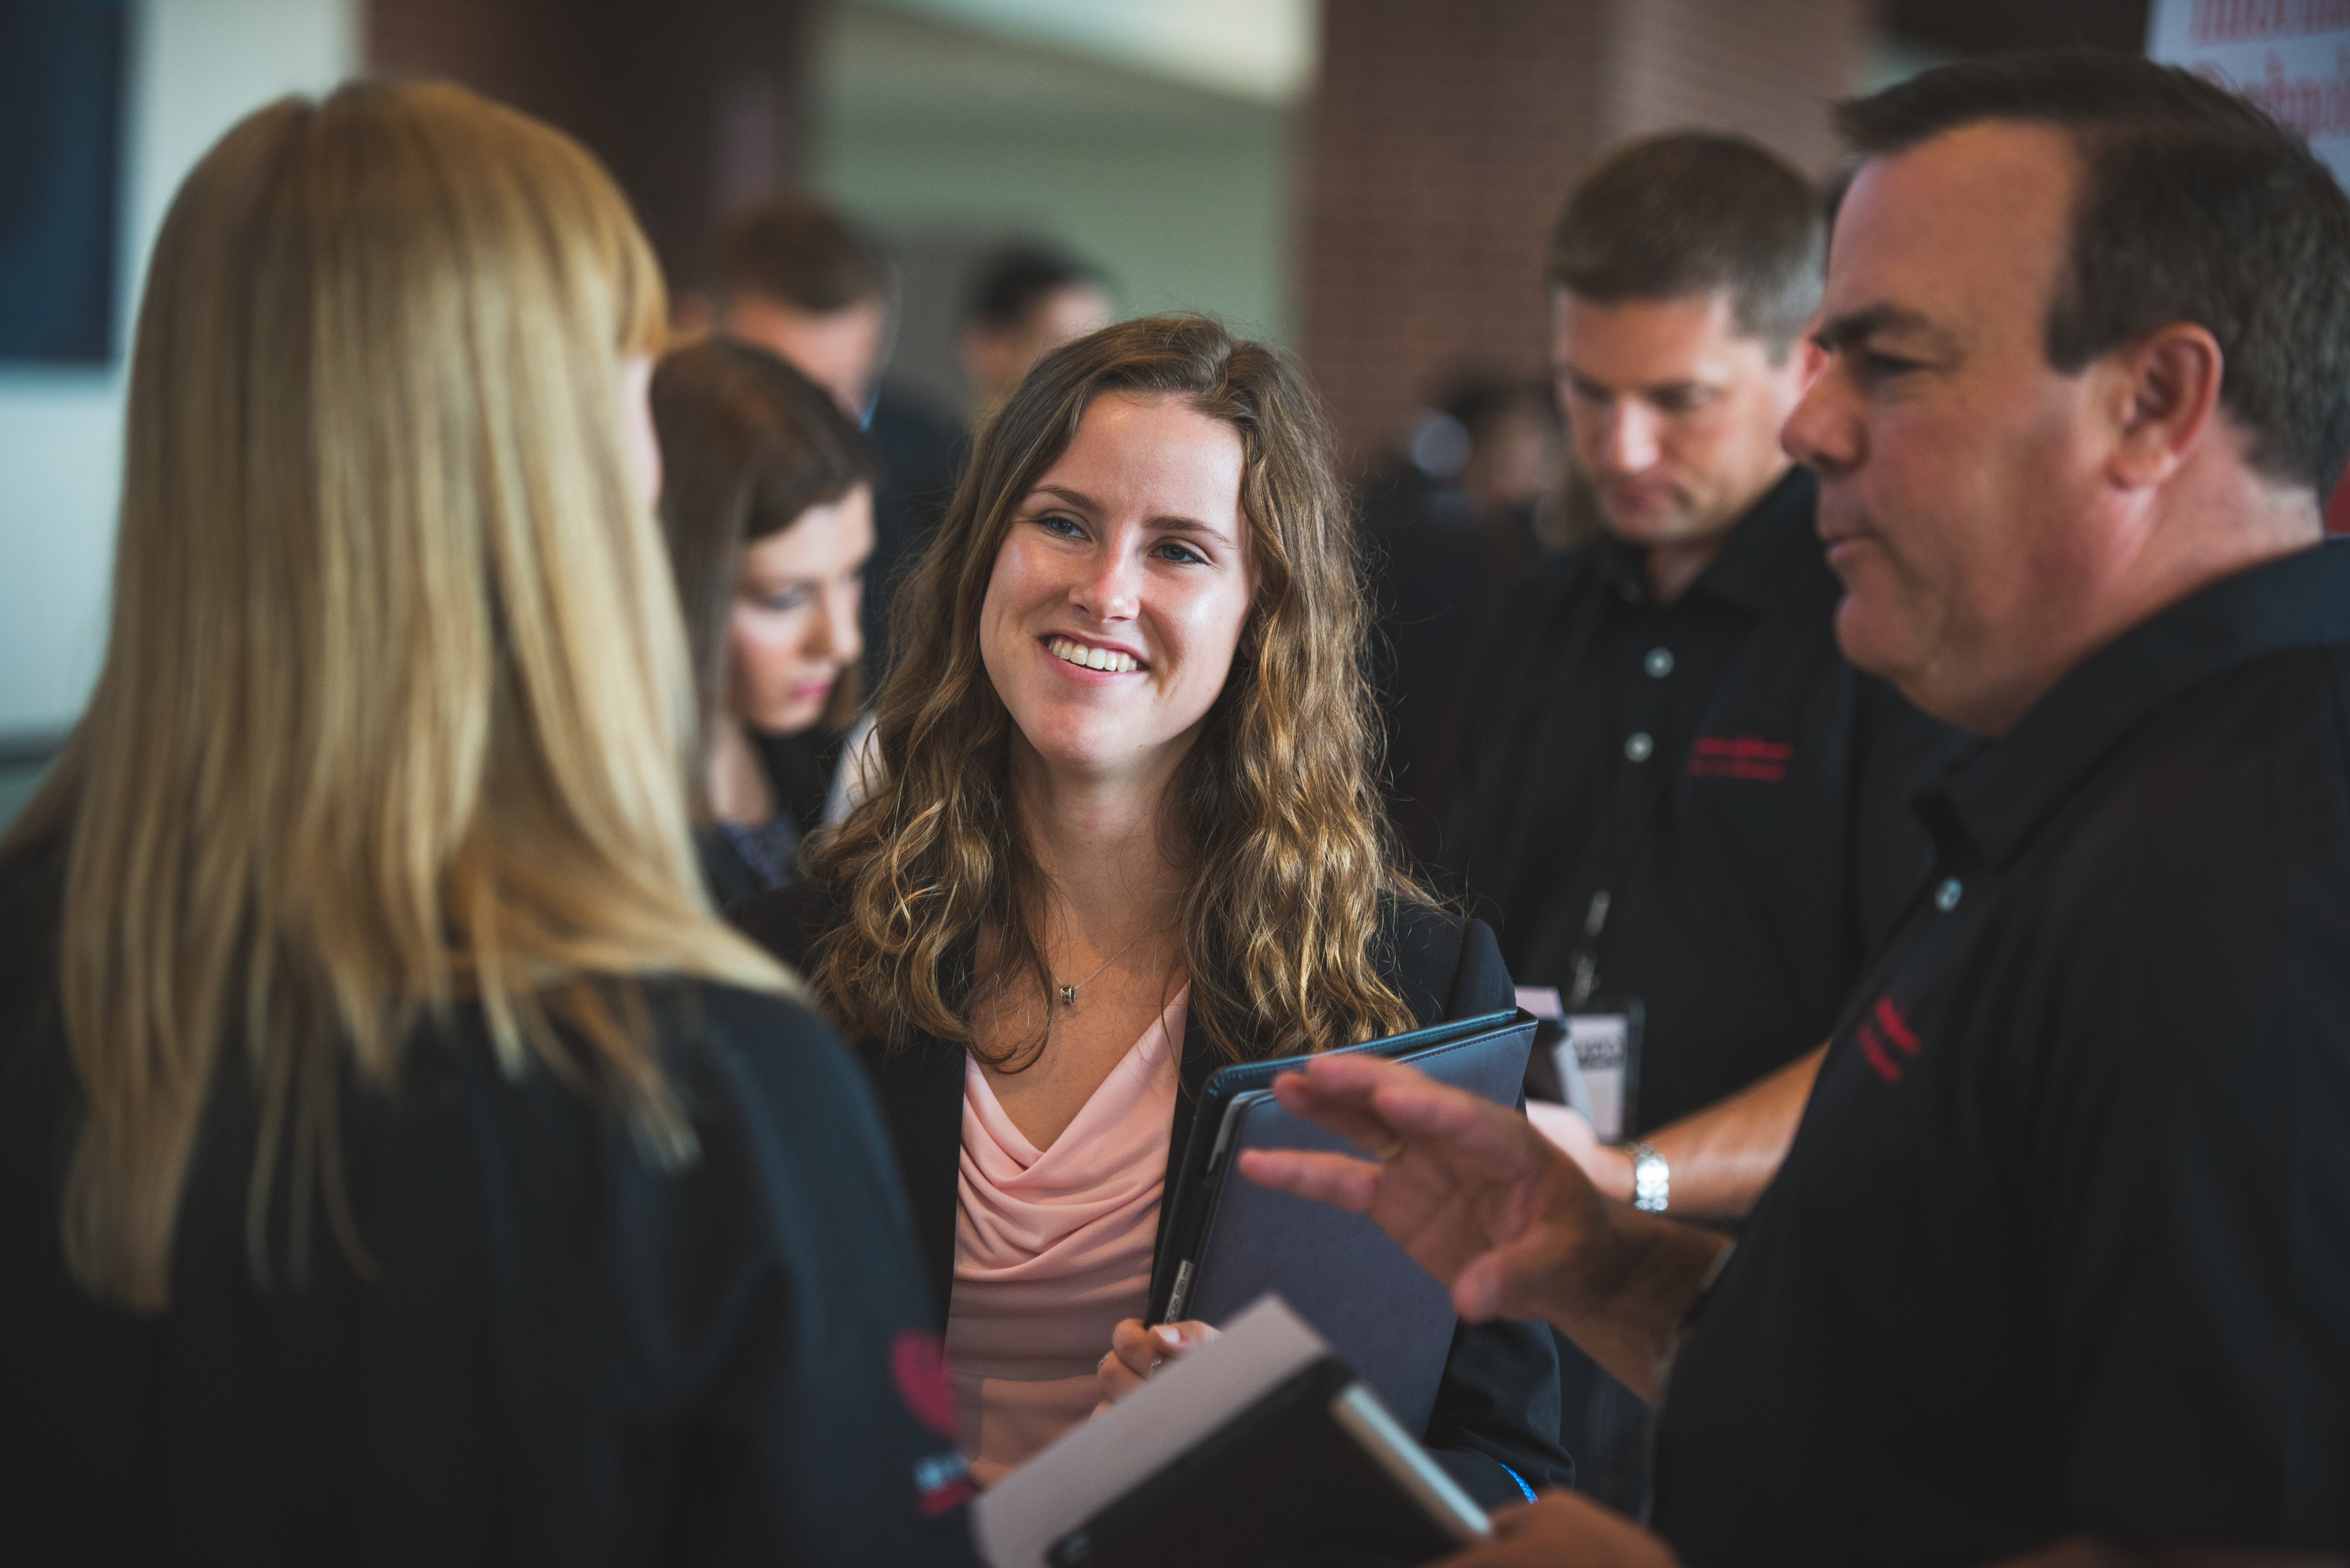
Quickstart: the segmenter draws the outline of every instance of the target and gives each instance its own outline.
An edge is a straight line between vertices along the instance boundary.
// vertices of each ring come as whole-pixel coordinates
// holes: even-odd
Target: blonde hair
[[[1331,472],[1325,422],[1301,376],[1279,355],[1198,316],[1162,316],[1117,325],[1059,349],[1037,366],[978,439],[971,469],[896,613],[892,671],[879,698],[875,735],[882,773],[877,790],[835,832],[811,839],[811,873],[838,893],[846,916],[820,947],[812,979],[853,1031],[900,1044],[916,1030],[968,1043],[971,1001],[1024,977],[1037,988],[1050,1028],[1052,979],[1035,929],[1043,877],[1018,828],[1009,775],[1010,716],[980,660],[979,620],[996,558],[1021,503],[1069,444],[1093,399],[1112,392],[1177,398],[1238,431],[1244,458],[1240,497],[1260,583],[1226,682],[1170,790],[1176,840],[1192,860],[1178,919],[1191,979],[1190,1013],[1226,1060],[1323,1050],[1412,1026],[1412,1012],[1380,973],[1380,897],[1424,902],[1428,896],[1396,865],[1376,784],[1380,742],[1363,661],[1368,629],[1351,519]],[[964,944],[984,921],[1002,934],[994,973],[965,973]]]
[[[624,358],[655,348],[665,305],[657,266],[620,194],[586,152],[549,128],[446,85],[354,85],[320,102],[282,99],[234,126],[186,179],[158,237],[136,330],[109,646],[90,706],[11,845],[67,838],[60,960],[64,1027],[87,1106],[61,1213],[68,1264],[92,1293],[147,1311],[165,1306],[179,1207],[206,1098],[234,1041],[262,1110],[246,1223],[255,1274],[270,1277],[266,1223],[280,1147],[291,1148],[292,1272],[306,1271],[314,1189],[348,1254],[367,1266],[343,1194],[337,1147],[340,1078],[391,1087],[412,1027],[464,999],[479,1002],[502,1067],[518,1075],[534,1061],[628,1110],[661,1155],[686,1158],[691,1133],[667,1087],[637,977],[669,972],[781,990],[786,977],[712,915],[689,846],[684,775],[693,703],[676,606],[654,521],[630,481],[619,412]]]

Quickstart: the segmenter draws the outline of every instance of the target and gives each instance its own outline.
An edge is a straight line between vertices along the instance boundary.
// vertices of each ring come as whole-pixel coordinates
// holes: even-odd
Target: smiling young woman
[[[1511,1002],[1490,930],[1440,911],[1394,863],[1379,812],[1354,529],[1328,466],[1322,421],[1299,376],[1277,355],[1198,317],[1154,317],[1104,329],[1046,358],[979,437],[972,470],[900,605],[891,675],[878,701],[878,787],[845,822],[811,841],[808,882],[736,908],[745,929],[808,974],[874,1068],[948,1324],[964,1441],[983,1480],[998,1476],[1210,1331],[1182,1324],[1175,1345],[1145,1341],[1140,1326],[1167,1168],[1207,1074],[1224,1063],[1326,1049]],[[1555,1442],[1555,1355],[1542,1332],[1502,1324],[1461,1333],[1428,1438],[1472,1492],[1497,1502],[1568,1474]]]

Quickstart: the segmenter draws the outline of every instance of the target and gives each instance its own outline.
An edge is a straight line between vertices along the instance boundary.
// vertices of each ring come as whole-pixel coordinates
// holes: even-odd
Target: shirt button
[[[1643,668],[1651,678],[1663,679],[1671,673],[1675,666],[1674,655],[1668,648],[1659,647],[1648,651],[1643,659]]]
[[[1942,881],[1935,893],[1935,902],[1938,909],[1946,913],[1955,909],[1962,896],[1962,884],[1957,877],[1950,877]]]
[[[1640,763],[1648,759],[1653,753],[1654,743],[1650,735],[1644,732],[1635,732],[1627,738],[1624,746],[1624,754],[1630,762]]]

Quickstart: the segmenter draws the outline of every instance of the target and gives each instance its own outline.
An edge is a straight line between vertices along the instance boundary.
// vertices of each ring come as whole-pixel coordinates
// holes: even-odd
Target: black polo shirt
[[[2144,623],[2071,673],[2002,739],[1958,762],[1918,797],[1939,863],[1889,945],[1854,992],[1787,1162],[1698,1316],[1663,1409],[1657,1520],[1686,1562],[1984,1563],[2079,1531],[2126,1540],[2341,1551],[2350,1547],[2350,545],[2331,545],[2231,577]]]
[[[1924,759],[1954,736],[1846,662],[1834,641],[1833,615],[1841,592],[1814,532],[1815,479],[1793,469],[1740,521],[1723,551],[1674,603],[1653,601],[1643,551],[1607,536],[1552,563],[1500,617],[1460,785],[1448,817],[1442,858],[1496,930],[1516,983],[1569,991],[1594,888],[1609,887],[1608,910],[1596,945],[1596,993],[1639,997],[1648,1021],[1633,1130],[1660,1127],[1739,1089],[1823,1042],[1866,953],[1885,935],[1925,868],[1927,847],[1904,804]]]

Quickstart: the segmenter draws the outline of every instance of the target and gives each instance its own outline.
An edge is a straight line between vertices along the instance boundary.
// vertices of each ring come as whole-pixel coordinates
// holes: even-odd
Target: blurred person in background
[[[366,85],[269,106],[234,127],[187,177],[157,238],[135,335],[109,645],[87,714],[0,853],[0,1511],[13,1560],[89,1563],[969,1563],[963,1466],[940,1425],[939,1340],[868,1085],[783,971],[713,916],[696,875],[683,789],[692,686],[651,507],[657,461],[642,388],[664,317],[660,274],[620,193],[588,154],[552,130],[447,85]]]
[[[983,260],[971,287],[959,344],[960,362],[975,397],[970,422],[974,430],[983,427],[1039,360],[1053,350],[1112,323],[1117,306],[1097,271],[1058,251],[1025,243],[1001,249]]]
[[[1481,678],[1471,657],[1488,637],[1492,610],[1540,553],[1563,480],[1561,421],[1549,385],[1492,377],[1464,378],[1414,423],[1403,459],[1364,483],[1364,529],[1368,545],[1367,584],[1379,633],[1372,644],[1373,677],[1388,739],[1384,787],[1404,846],[1417,858],[1433,859],[1447,749],[1458,744],[1468,688]]]
[[[875,544],[868,566],[860,621],[868,689],[876,684],[886,660],[889,611],[896,587],[941,518],[956,483],[962,431],[951,419],[882,381],[895,322],[896,276],[885,254],[833,209],[810,196],[775,197],[728,217],[715,234],[716,324],[723,333],[775,352],[827,390],[872,441],[877,466],[873,509]]]
[[[1846,660],[1833,637],[1838,586],[1815,530],[1816,482],[1781,449],[1780,430],[1819,362],[1804,335],[1821,296],[1825,225],[1819,196],[1801,175],[1752,140],[1680,131],[1636,141],[1606,156],[1569,195],[1548,256],[1556,393],[1604,523],[1598,538],[1546,564],[1494,618],[1447,815],[1442,859],[1493,924],[1517,983],[1551,993],[1541,1011],[1642,1019],[1618,1147],[1570,1108],[1546,1041],[1536,1049],[1529,1112],[1586,1165],[1604,1193],[1650,1209],[1732,1221],[1751,1207],[1783,1159],[1844,994],[1923,876],[1929,846],[1906,805],[1910,783],[1947,732]],[[1566,1428],[1586,1487],[1634,1512],[1645,1490],[1647,1407],[1569,1345]]]
[[[1438,909],[1387,855],[1371,768],[1377,747],[1358,652],[1366,628],[1350,528],[1311,393],[1286,360],[1200,317],[1161,316],[1111,327],[1047,356],[979,439],[972,472],[910,589],[898,663],[879,700],[876,791],[811,846],[806,879],[730,911],[775,954],[802,968],[874,1069],[942,1311],[965,1442],[983,1481],[1003,1475],[1211,1332],[1199,1323],[1142,1327],[1166,1186],[1208,1075],[1225,1064],[1318,1051],[1510,1004],[1511,988],[1485,927]],[[1557,1358],[1546,1327],[1494,1324],[1454,1334],[1424,1441],[1469,1493],[1489,1505],[1569,1478],[1557,1434]]]
[[[860,705],[861,589],[873,543],[871,454],[862,435],[825,390],[775,354],[726,337],[712,337],[666,354],[650,378],[650,400],[662,462],[660,515],[682,607],[702,729],[704,766],[692,781],[699,850],[712,898],[722,905],[789,882],[804,833],[819,821],[838,756]]]

